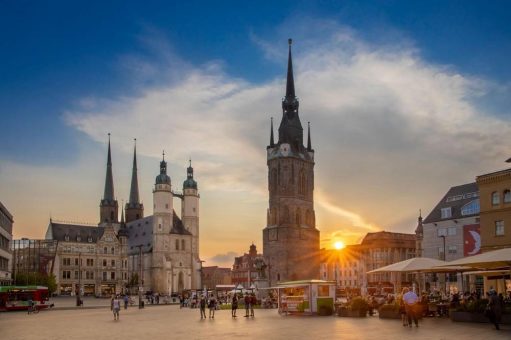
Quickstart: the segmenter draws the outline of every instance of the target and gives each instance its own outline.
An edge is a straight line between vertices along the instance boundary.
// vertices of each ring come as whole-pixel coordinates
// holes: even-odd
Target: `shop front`
[[[59,295],[65,295],[69,296],[73,295],[73,285],[71,284],[60,284],[59,289]]]
[[[305,280],[301,281],[293,281],[280,283],[276,288],[278,293],[278,304],[280,312],[296,314],[312,314],[331,315],[334,309],[335,285],[335,281],[311,280]]]
[[[116,293],[116,285],[114,284],[101,284],[100,289],[100,295],[103,296],[110,296]]]
[[[95,296],[95,284],[84,284],[83,287],[83,295],[86,296]]]

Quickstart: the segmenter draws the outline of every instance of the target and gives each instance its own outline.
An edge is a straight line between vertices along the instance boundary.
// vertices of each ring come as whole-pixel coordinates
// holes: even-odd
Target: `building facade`
[[[245,288],[250,288],[258,279],[262,278],[262,272],[260,267],[264,262],[264,257],[262,254],[258,254],[256,247],[253,243],[249,248],[249,252],[241,256],[235,257],[233,267],[232,266],[231,278],[232,284],[237,287],[241,285]]]
[[[13,217],[4,205],[0,201],[0,285],[9,285],[12,281],[12,253],[11,249],[13,224]]]
[[[88,295],[107,296],[111,294],[125,292],[129,287],[134,292],[139,290],[157,292],[165,295],[184,290],[200,288],[200,263],[198,251],[199,237],[199,197],[197,183],[193,177],[193,169],[190,162],[187,177],[183,184],[183,194],[172,192],[171,180],[167,173],[167,162],[163,159],[160,163],[160,172],[156,179],[153,192],[153,215],[144,217],[144,207],[139,198],[136,150],[135,145],[129,201],[122,210],[120,222],[118,216],[118,202],[115,197],[110,141],[109,137],[104,195],[100,201],[100,221],[97,226],[83,225],[50,221],[45,238],[58,242],[53,272],[57,277],[58,294],[73,294],[80,293]],[[178,198],[182,200],[181,220],[173,209],[173,198]],[[126,207],[126,221],[124,209]]]
[[[477,176],[476,180],[480,195],[480,204],[481,248],[483,252],[503,248],[511,247],[511,169],[504,170]]]
[[[439,201],[435,207],[422,222],[423,239],[421,243],[422,247],[422,256],[441,260],[450,261],[464,257],[477,254],[481,252],[482,238],[480,232],[479,216],[480,210],[479,192],[476,182],[452,187],[448,191]],[[439,289],[452,291],[461,290],[461,275],[440,275],[437,280],[437,276],[430,276],[427,283]]]
[[[207,289],[214,289],[218,285],[232,285],[231,272],[231,268],[223,268],[216,266],[208,266],[202,268],[202,279],[203,287]]]
[[[303,130],[298,113],[299,102],[295,94],[290,38],[289,47],[286,94],[282,102],[283,115],[278,131],[278,140],[275,144],[273,133],[273,119],[271,123],[270,143],[267,148],[269,207],[267,211],[267,225],[263,230],[263,253],[268,269],[268,278],[270,285],[280,281],[307,279],[318,279],[320,274],[319,231],[316,227],[313,196],[314,184],[314,151],[311,146],[310,131],[309,125],[307,146],[303,146]]]

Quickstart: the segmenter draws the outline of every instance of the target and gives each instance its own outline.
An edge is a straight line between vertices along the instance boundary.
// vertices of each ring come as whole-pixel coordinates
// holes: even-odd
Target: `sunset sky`
[[[152,214],[152,188],[164,148],[174,190],[181,189],[187,166],[191,156],[201,196],[200,249],[206,265],[232,265],[233,257],[247,251],[253,241],[262,253],[262,235],[268,204],[266,154],[272,116],[280,124],[281,100],[284,95],[288,37],[293,39],[295,82],[302,124],[311,121],[312,145],[316,152],[314,205],[323,247],[333,248],[335,243],[357,244],[366,233],[381,230],[412,233],[421,208],[426,216],[450,187],[474,181],[476,175],[508,167],[503,161],[511,157],[511,24],[511,2],[465,1],[214,1],[145,1],[139,5],[128,1],[7,1],[0,4],[0,200],[14,216],[14,237],[43,238],[51,215],[55,220],[97,223],[106,167],[107,133],[111,133],[115,194],[120,204],[129,197],[133,138],[137,138],[139,186],[146,216]]]

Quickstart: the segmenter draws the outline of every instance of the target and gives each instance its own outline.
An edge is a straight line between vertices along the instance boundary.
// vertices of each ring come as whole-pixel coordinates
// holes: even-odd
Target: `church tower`
[[[118,223],[118,203],[114,195],[114,189],[112,169],[111,151],[110,142],[110,132],[108,135],[108,147],[107,166],[105,183],[104,194],[102,199],[100,202],[100,223]]]
[[[168,289],[168,280],[165,268],[166,262],[166,255],[169,251],[170,247],[170,234],[173,224],[173,194],[171,190],[171,180],[167,173],[167,163],[164,158],[165,153],[160,164],[160,173],[156,178],[153,193],[153,236],[152,267],[153,271],[152,280],[152,289],[157,292],[166,292]]]
[[[197,289],[201,289],[200,275],[199,240],[199,202],[200,196],[198,193],[198,186],[193,176],[193,168],[190,161],[189,166],[187,169],[187,178],[183,183],[183,199],[181,215],[182,221],[187,231],[189,231],[192,235],[191,247],[192,257],[192,264],[193,268],[192,273],[192,288]]]
[[[126,222],[128,223],[132,221],[137,220],[144,217],[143,213],[144,209],[143,204],[140,203],[139,195],[138,182],[137,168],[136,147],[136,138],[135,140],[134,153],[133,160],[132,173],[130,193],[129,200],[126,204],[125,210],[126,212]]]
[[[275,143],[273,133],[273,119],[271,123],[270,143],[267,149],[269,207],[267,214],[267,226],[263,230],[263,254],[269,269],[269,283],[273,284],[282,281],[319,278],[319,250],[320,246],[319,231],[315,226],[315,216],[313,200],[314,180],[314,151],[311,144],[310,131],[310,125],[308,125],[308,135],[307,148],[303,144],[303,130],[299,115],[299,102],[295,94],[294,80],[291,49],[292,41],[290,38],[289,43],[286,95],[282,102],[283,115],[278,131],[278,142]]]

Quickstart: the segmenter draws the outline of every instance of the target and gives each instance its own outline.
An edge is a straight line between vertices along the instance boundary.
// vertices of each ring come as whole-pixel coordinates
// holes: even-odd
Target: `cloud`
[[[207,259],[204,265],[207,266],[214,266],[214,265],[230,267],[233,265],[235,257],[239,256],[237,252],[228,251],[230,252],[215,255],[210,258]]]
[[[494,115],[495,108],[485,109],[484,98],[497,88],[510,88],[473,75],[461,74],[452,66],[435,64],[424,59],[410,40],[393,33],[394,43],[365,40],[357,31],[334,22],[310,19],[297,28],[288,20],[268,38],[252,33],[252,40],[266,58],[281,65],[284,73],[288,31],[294,31],[294,59],[296,90],[300,100],[300,115],[303,123],[311,121],[313,147],[316,151],[315,177],[317,222],[325,241],[342,236],[356,241],[367,232],[383,229],[413,233],[418,208],[428,212],[451,186],[474,181],[476,175],[503,167],[502,161],[510,156],[506,142],[511,131],[509,123],[502,118],[506,114]],[[221,60],[193,66],[183,61],[162,36],[150,36],[141,38],[154,50],[162,52],[152,59],[139,55],[120,58],[120,65],[141,73],[137,93],[116,98],[83,98],[79,109],[71,109],[64,114],[68,124],[98,142],[104,143],[106,133],[110,131],[126,152],[132,150],[131,139],[136,135],[138,152],[148,157],[159,157],[163,148],[172,167],[181,166],[191,155],[202,192],[201,232],[205,232],[210,243],[226,236],[211,231],[226,231],[242,251],[247,240],[260,239],[266,213],[267,200],[265,148],[269,141],[269,118],[274,115],[278,124],[281,116],[280,101],[286,87],[282,76],[257,84],[225,74]],[[234,218],[232,213],[239,210],[239,193],[255,203]],[[144,81],[153,76],[158,78],[157,85]],[[206,209],[213,205],[224,209]]]

